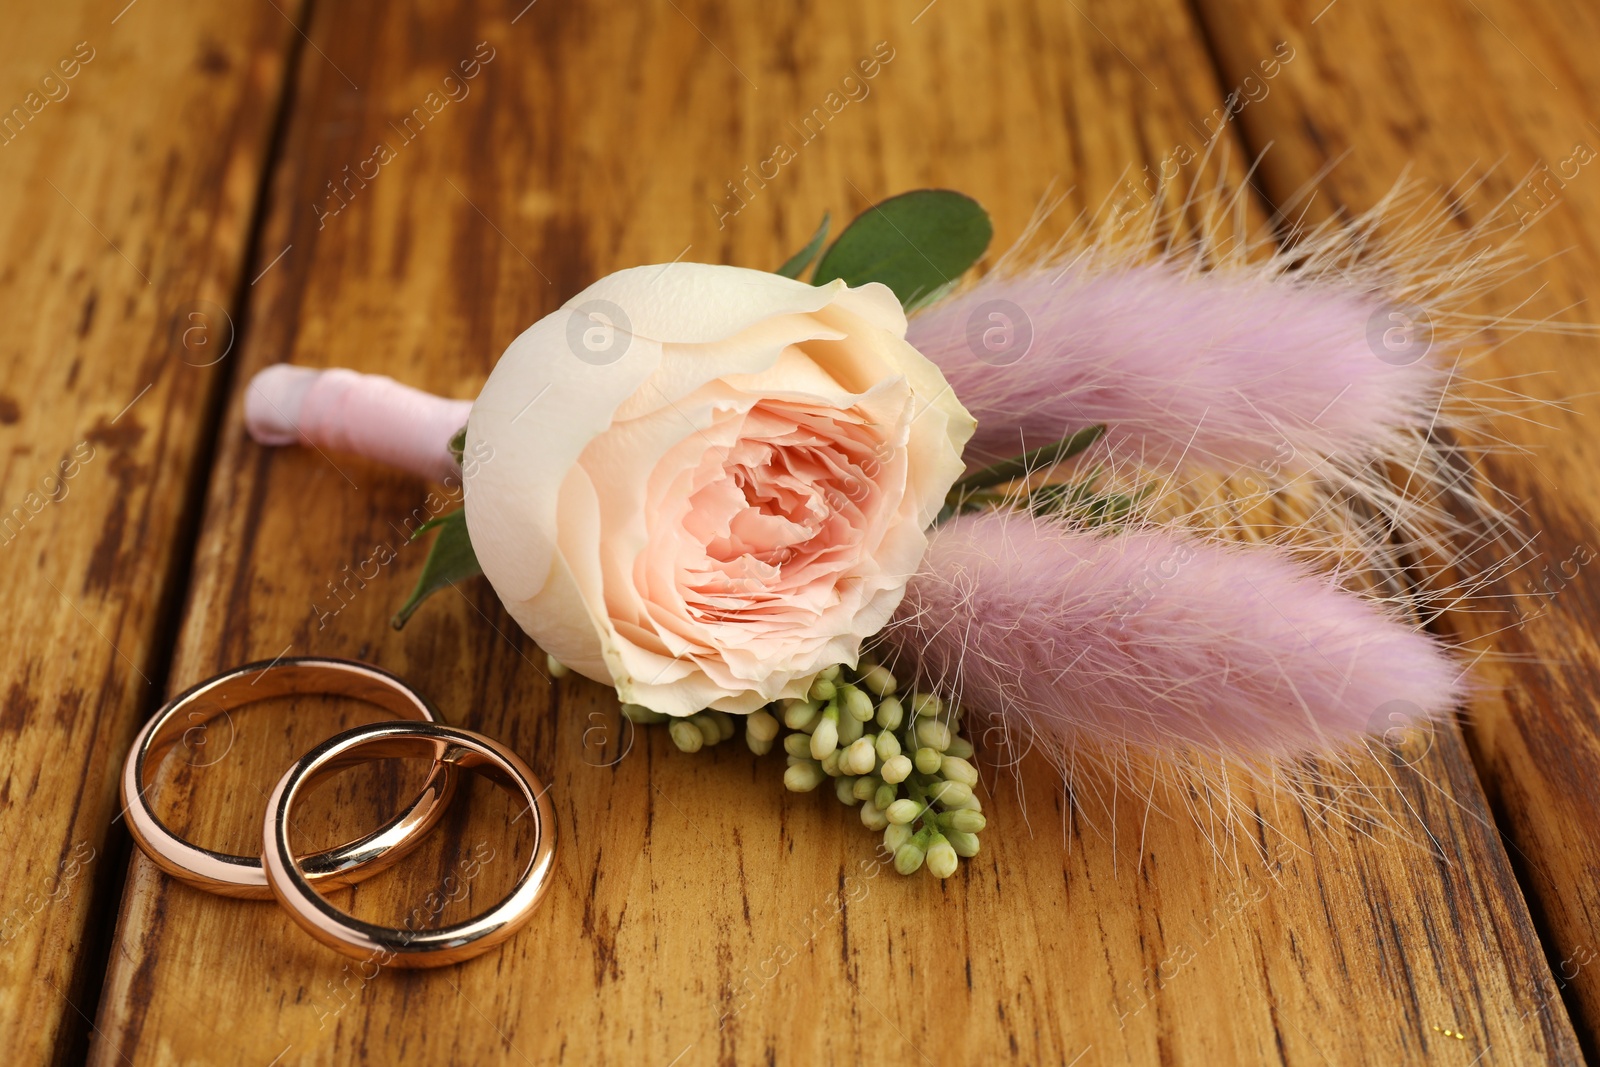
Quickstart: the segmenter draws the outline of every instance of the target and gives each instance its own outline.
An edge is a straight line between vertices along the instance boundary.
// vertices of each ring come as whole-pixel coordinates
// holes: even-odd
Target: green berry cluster
[[[785,700],[744,716],[746,745],[759,756],[771,750],[784,726],[790,731],[781,740],[788,759],[783,784],[793,792],[810,792],[832,777],[835,795],[843,804],[860,808],[860,819],[869,829],[883,832],[885,848],[893,854],[895,868],[907,876],[924,866],[939,879],[954,874],[960,857],[975,857],[986,821],[975,792],[979,779],[970,742],[959,734],[963,710],[931,693],[918,692],[903,701],[893,672],[865,657],[856,669],[836,665],[817,675],[806,698]],[[636,705],[623,705],[623,713],[635,723],[667,723],[671,738],[682,751],[694,752],[734,736],[737,716],[709,710],[687,718],[672,718]]]

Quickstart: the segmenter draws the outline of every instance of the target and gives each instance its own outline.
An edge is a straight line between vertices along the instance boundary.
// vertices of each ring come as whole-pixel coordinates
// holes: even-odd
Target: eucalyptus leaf
[[[830,214],[825,212],[820,225],[805,247],[788,260],[777,270],[778,274],[791,279],[798,279],[812,263],[820,253],[829,231],[831,218]]]
[[[952,486],[947,499],[957,501],[970,496],[976,491],[1016,479],[1053,466],[1083,451],[1102,436],[1107,428],[1104,424],[1095,424],[1080,430],[1050,445],[1028,451],[1022,455],[988,466],[963,477]]]
[[[972,198],[949,190],[919,190],[892,197],[865,211],[852,222],[822,257],[812,281],[818,286],[839,278],[854,286],[879,281],[893,290],[905,308],[914,309],[954,284],[982,256],[992,237],[993,227],[985,210]]]
[[[441,589],[482,573],[468,535],[464,510],[457,510],[434,519],[419,527],[412,537],[413,541],[429,530],[437,528],[439,533],[432,544],[417,583],[410,596],[390,621],[394,629],[400,629],[428,597]]]

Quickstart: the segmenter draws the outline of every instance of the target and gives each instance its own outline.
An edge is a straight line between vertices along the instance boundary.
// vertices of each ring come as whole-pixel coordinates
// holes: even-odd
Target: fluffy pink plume
[[[980,423],[966,456],[975,466],[1046,445],[1087,424],[1106,423],[1109,433],[1097,449],[1119,461],[1230,468],[1275,464],[1291,471],[1307,468],[1326,455],[1360,461],[1380,452],[1397,429],[1426,429],[1434,417],[1445,376],[1425,355],[1431,336],[1425,323],[1410,328],[1379,295],[1331,280],[1302,283],[1280,273],[1194,272],[1158,264],[1099,269],[1044,269],[1013,276],[991,275],[970,290],[913,318],[908,339],[942,368],[955,392]]]
[[[915,666],[919,681],[953,693],[974,710],[1006,718],[1009,728],[1061,746],[1085,742],[1168,751],[1185,747],[1242,759],[1325,752],[1366,733],[1451,712],[1464,694],[1459,670],[1432,640],[1384,614],[1377,604],[1295,564],[1278,550],[1262,546],[1231,546],[1159,530],[1099,534],[1017,513],[994,512],[960,517],[934,530],[922,573],[915,578],[888,634],[901,661]]]

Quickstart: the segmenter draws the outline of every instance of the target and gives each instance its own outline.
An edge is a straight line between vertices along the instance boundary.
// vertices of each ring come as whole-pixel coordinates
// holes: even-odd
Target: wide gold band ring
[[[263,830],[263,855],[270,888],[299,925],[324,944],[348,956],[398,968],[422,968],[453,964],[480,954],[509,938],[529,920],[550,883],[556,838],[553,808],[537,778],[515,753],[490,738],[469,731],[428,722],[387,722],[363,725],[334,736],[296,762],[280,780],[270,798]],[[289,845],[290,815],[301,790],[348,766],[379,758],[430,756],[439,763],[479,773],[517,795],[527,805],[523,815],[531,818],[534,835],[532,855],[510,894],[485,913],[467,921],[433,929],[401,929],[367,923],[339,911],[315,891]]]
[[[145,798],[163,754],[191,731],[203,729],[213,718],[250,703],[284,695],[319,694],[351,697],[405,718],[434,723],[438,715],[431,703],[400,679],[369,664],[330,658],[284,658],[241,666],[193,687],[170,700],[141,729],[125,764],[121,787],[130,832],[143,851],[166,873],[192,886],[228,897],[270,900],[273,895],[259,856],[240,856],[204,849],[178,837],[157,818]],[[305,857],[301,868],[308,879],[327,886],[348,885],[378,872],[407,854],[442,816],[457,783],[453,767],[441,762],[433,768],[419,795],[399,814],[372,833],[350,843]]]

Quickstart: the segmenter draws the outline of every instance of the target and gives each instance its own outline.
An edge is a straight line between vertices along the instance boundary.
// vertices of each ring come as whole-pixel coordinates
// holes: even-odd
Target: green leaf
[[[1034,489],[1027,494],[1025,508],[1037,516],[1057,515],[1079,524],[1093,527],[1120,524],[1128,520],[1138,506],[1155,489],[1155,482],[1147,483],[1131,494],[1098,491],[1095,487],[1103,471],[1098,468],[1086,478],[1074,485],[1050,484]]]
[[[798,279],[817,257],[826,239],[829,230],[831,218],[830,214],[825,212],[820,225],[806,246],[783,264],[776,273],[787,278]]]
[[[439,532],[430,549],[416,586],[408,599],[390,621],[394,629],[401,629],[412,615],[429,596],[443,588],[482,573],[468,535],[464,510],[458,510],[434,519],[419,527],[412,537],[413,542],[426,531],[437,528]]]
[[[464,453],[465,439],[467,428],[464,426],[450,438],[447,446],[458,467],[461,466]],[[427,529],[426,525],[421,529]]]
[[[991,465],[962,478],[953,485],[946,499],[959,501],[976,491],[1019,478],[1038,471],[1052,467],[1086,449],[1103,435],[1107,427],[1103,423],[1084,428],[1053,444],[1029,451],[1020,456]]]
[[[951,287],[984,253],[992,236],[992,223],[983,208],[968,196],[946,190],[918,190],[890,198],[860,214],[825,253],[812,280],[817,286],[839,278],[854,286],[877,281],[889,286],[908,310],[914,309]]]
[[[944,285],[940,286],[914,298],[909,301],[902,301],[903,309],[909,314],[925,306],[935,303],[954,290],[959,284],[959,277]]]

